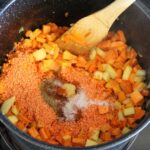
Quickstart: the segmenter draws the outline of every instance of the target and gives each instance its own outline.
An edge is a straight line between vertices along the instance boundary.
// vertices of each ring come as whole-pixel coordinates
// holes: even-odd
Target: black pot
[[[50,22],[54,22],[60,25],[68,25],[76,21],[80,18],[100,9],[109,4],[112,0],[58,0],[13,0],[2,6],[4,7],[0,10],[0,63],[2,64],[5,58],[5,54],[13,48],[13,42],[19,40],[18,31],[22,25],[25,29],[25,30],[34,28],[39,27],[43,24]],[[119,21],[116,22],[112,28],[112,30],[122,29],[125,33],[128,40],[128,44],[132,46],[137,49],[142,57],[138,58],[141,64],[147,72],[147,82],[150,82],[150,61],[149,57],[150,53],[149,49],[150,45],[150,15],[149,15],[146,7],[139,1],[138,1],[133,5],[124,13],[119,17]],[[149,110],[145,108],[148,114],[139,122],[138,126],[126,135],[119,138],[108,143],[96,146],[85,148],[68,148],[47,144],[43,142],[37,140],[24,133],[11,124],[7,119],[7,118],[0,113],[0,122],[6,127],[9,132],[9,136],[17,144],[20,149],[27,150],[39,149],[43,150],[58,149],[75,149],[73,150],[82,149],[99,149],[104,150],[121,149],[133,138],[148,125],[150,121]],[[65,19],[64,14],[66,11],[69,12],[69,17]],[[149,102],[148,100],[145,101]]]

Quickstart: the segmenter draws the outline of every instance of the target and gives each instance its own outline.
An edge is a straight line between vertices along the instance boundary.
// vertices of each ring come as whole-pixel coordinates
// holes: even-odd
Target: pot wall
[[[101,2],[98,0],[77,0],[79,1],[71,0],[63,0],[65,1],[57,0],[39,0],[33,1],[29,0],[23,1],[25,0],[14,0],[6,7],[0,13],[0,57],[0,63],[3,64],[6,52],[12,49],[13,45],[13,42],[19,39],[18,32],[22,25],[26,30],[30,28],[32,29],[50,21],[55,22],[60,25],[68,25],[73,22],[80,18],[93,12],[107,5],[112,0],[101,0]],[[148,83],[150,78],[150,58],[149,60],[150,53],[149,49],[150,45],[150,37],[149,39],[150,31],[150,20],[148,14],[147,16],[144,9],[142,5],[139,1],[137,4],[132,6],[120,17],[118,22],[116,22],[112,28],[112,30],[122,29],[125,33],[127,37],[129,44],[137,49],[143,57],[139,59],[144,68],[147,72],[147,77]],[[50,147],[50,145],[39,142],[28,136],[26,136],[7,121],[5,117],[0,114],[0,119],[10,131],[10,135],[17,144],[23,149],[61,149],[54,147]],[[149,117],[147,116],[143,122],[139,125],[137,129],[136,129],[128,135],[103,146],[98,146],[92,149],[105,149],[109,150],[116,149],[121,149],[128,143],[130,139],[143,129],[149,122]],[[64,14],[67,10],[69,13],[69,17],[67,18],[64,17]]]

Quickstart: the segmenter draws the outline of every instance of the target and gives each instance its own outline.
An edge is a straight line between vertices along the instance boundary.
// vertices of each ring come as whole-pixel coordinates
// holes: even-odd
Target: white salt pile
[[[65,105],[62,110],[63,110],[64,116],[65,117],[67,121],[74,121],[76,118],[76,116],[79,110],[84,109],[91,105],[111,105],[107,102],[109,101],[101,100],[90,100],[86,95],[84,91],[85,90],[79,90],[77,94],[74,96],[68,99],[68,101]]]

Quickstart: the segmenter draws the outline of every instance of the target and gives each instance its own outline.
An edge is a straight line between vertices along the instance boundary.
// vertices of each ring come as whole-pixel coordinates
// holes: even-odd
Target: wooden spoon
[[[115,1],[105,8],[95,13],[83,18],[78,21],[66,32],[56,41],[60,48],[64,50],[68,50],[75,54],[88,54],[89,50],[93,47],[97,45],[99,42],[105,38],[114,21],[118,18],[119,15],[123,12],[132,4],[137,0],[115,0]]]

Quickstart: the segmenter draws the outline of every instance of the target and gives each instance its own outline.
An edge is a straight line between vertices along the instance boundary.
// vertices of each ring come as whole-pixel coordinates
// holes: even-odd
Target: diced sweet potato
[[[85,143],[85,139],[79,138],[72,138],[72,141],[73,145],[79,146],[83,146]]]
[[[118,93],[119,102],[120,101],[122,101],[126,99],[126,97],[125,93],[121,91],[121,92]]]
[[[136,90],[136,92],[135,90],[132,94],[131,92],[131,96],[130,94],[132,100],[135,105],[142,101],[143,100],[143,96],[140,92]]]
[[[110,141],[112,139],[111,134],[112,133],[107,132],[103,132],[105,133],[102,133],[100,137],[101,137],[102,140],[106,141]]]
[[[132,84],[128,81],[121,81],[120,84],[121,89],[127,94],[131,93],[133,90]]]
[[[109,112],[109,106],[98,106],[98,109],[100,114],[104,114]]]
[[[137,120],[141,119],[145,114],[145,111],[140,107],[135,107],[135,112],[134,119]]]
[[[118,136],[122,133],[121,132],[120,128],[113,128],[111,132],[112,135],[114,136]]]
[[[33,137],[37,137],[39,134],[36,128],[34,127],[32,127],[28,129],[28,133]]]

